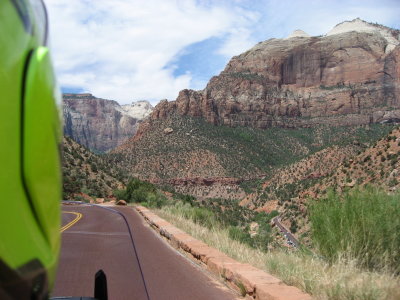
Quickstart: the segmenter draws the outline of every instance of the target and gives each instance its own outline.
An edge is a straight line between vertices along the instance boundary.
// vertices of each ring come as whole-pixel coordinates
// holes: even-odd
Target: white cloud
[[[210,49],[210,62],[221,58],[220,53],[227,59],[248,49],[258,42],[272,37],[283,38],[289,35],[294,29],[302,29],[312,35],[324,34],[339,22],[359,17],[368,21],[381,23],[387,25],[398,24],[398,13],[400,6],[398,0],[320,0],[306,1],[259,0],[120,0],[46,0],[50,16],[51,38],[56,68],[61,86],[81,88],[99,97],[117,100],[124,104],[139,99],[150,99],[154,103],[163,98],[174,99],[181,89],[192,87],[196,89],[204,87],[204,79],[198,74],[193,78],[190,72],[174,77],[174,70],[178,67],[173,62],[186,53],[183,49],[192,44],[217,36],[223,42],[215,54]]]
[[[244,8],[235,7],[234,10],[237,17],[235,21],[235,25],[229,31],[228,36],[223,46],[217,52],[228,57],[231,57],[239,54],[253,46],[254,46],[255,42],[253,35],[252,25],[256,23],[262,16],[258,13],[243,9]]]
[[[141,1],[117,0],[98,0],[94,1],[76,0],[47,0],[50,19],[51,33],[51,41],[56,68],[61,86],[80,87],[100,97],[118,100],[124,104],[135,99],[149,99],[158,100],[164,98],[174,99],[179,90],[190,87],[191,77],[190,73],[174,77],[173,70],[164,68],[182,49],[193,43],[201,41],[213,36],[222,36],[231,32],[238,19],[233,12],[218,6],[203,5],[195,0],[180,1],[152,0]]]

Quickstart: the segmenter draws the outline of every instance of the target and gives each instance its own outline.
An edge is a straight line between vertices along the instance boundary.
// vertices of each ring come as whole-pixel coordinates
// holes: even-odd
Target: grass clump
[[[212,228],[212,227],[217,225],[216,222],[214,213],[204,208],[198,207],[185,206],[187,208],[181,211],[183,212],[185,217],[192,220],[196,223],[206,227],[208,228]]]
[[[332,263],[342,259],[356,261],[360,266],[369,270],[378,270],[387,271],[399,274],[400,270],[400,194],[389,195],[380,189],[369,187],[345,192],[341,196],[331,191],[325,199],[313,202],[310,207],[311,234],[313,242],[320,255]]]

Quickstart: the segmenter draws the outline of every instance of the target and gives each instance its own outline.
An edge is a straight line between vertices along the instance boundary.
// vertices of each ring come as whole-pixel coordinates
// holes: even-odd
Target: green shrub
[[[392,178],[389,182],[389,187],[393,187],[397,185],[398,184],[398,180],[396,178]]]
[[[295,219],[294,218],[291,222],[290,230],[292,233],[296,233],[297,231],[297,223]]]
[[[88,202],[88,200],[80,195],[75,195],[75,196],[73,200],[77,201]]]
[[[275,210],[271,211],[271,213],[269,215],[271,219],[279,215],[279,212],[276,210]]]
[[[98,171],[97,166],[94,164],[89,165],[91,166],[92,172],[93,172],[97,173]]]
[[[240,228],[236,226],[230,226],[228,229],[229,237],[240,242],[250,245],[252,245],[252,239],[250,235],[247,231]]]
[[[113,195],[119,200],[123,199],[124,201],[126,198],[126,192],[123,188],[122,190],[118,189],[113,191]]]
[[[132,202],[136,203],[141,202],[146,202],[147,200],[148,195],[151,194],[145,189],[147,188],[140,187],[137,189],[133,190],[128,194],[127,195],[128,202]]]
[[[167,200],[165,196],[158,192],[159,193],[149,193],[147,196],[146,202],[148,207],[153,207],[160,208],[166,204],[166,200]]]
[[[172,205],[167,206],[167,209],[175,214],[183,216],[186,219],[192,220],[193,222],[206,227],[210,229],[211,228],[220,226],[213,212],[205,208],[191,206],[189,203],[176,202]]]
[[[126,201],[131,202],[145,202],[147,199],[147,194],[150,193],[155,193],[156,191],[155,187],[151,184],[140,180],[136,178],[132,178],[127,185],[125,192]]]
[[[183,203],[187,203],[194,207],[196,199],[194,196],[185,194],[178,193],[174,193],[174,197],[182,201]]]
[[[259,212],[254,216],[253,220],[262,226],[264,224],[269,224],[273,218],[280,214],[275,210],[270,213],[269,214],[264,212]]]
[[[314,200],[310,206],[311,234],[313,242],[320,254],[331,262],[334,262],[341,258],[350,259],[355,259],[361,266],[371,270],[389,270],[397,273],[400,272],[400,220],[399,216],[400,208],[400,194],[390,195],[381,190],[370,187],[362,189],[357,188],[351,191],[345,192],[341,197],[333,192],[328,193],[326,198],[320,201]]]
[[[207,227],[211,228],[216,224],[215,221],[215,217],[213,213],[207,209],[198,207],[194,207],[190,212],[189,216],[194,222]]]
[[[159,208],[163,206],[166,202],[166,197],[159,191],[157,189],[153,184],[134,178],[129,181],[125,190],[115,190],[114,195],[119,199],[124,199],[128,202],[140,203],[145,206],[150,207],[155,207]]]

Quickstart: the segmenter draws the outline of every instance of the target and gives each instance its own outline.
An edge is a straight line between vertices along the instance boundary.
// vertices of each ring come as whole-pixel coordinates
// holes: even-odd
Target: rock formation
[[[368,23],[358,19],[337,24],[326,36],[310,37],[299,29],[286,39],[271,39],[260,43],[241,55],[233,57],[220,75],[212,78],[204,90],[199,91],[189,90],[181,91],[176,101],[163,101],[158,104],[152,114],[150,119],[164,119],[174,113],[205,118],[209,123],[233,126],[239,125],[260,128],[266,128],[274,126],[285,127],[308,127],[320,124],[341,125],[356,125],[400,119],[400,31],[380,25]]]
[[[116,147],[135,134],[138,126],[138,123],[150,114],[153,108],[147,101],[143,101],[135,102],[130,105],[124,105],[120,106],[116,101],[97,98],[90,94],[63,94],[64,134],[72,138],[79,143],[94,151],[104,152]]]
[[[302,30],[298,30],[300,29],[294,31],[286,38],[288,39],[298,37],[307,37],[305,38],[311,37],[311,36]]]
[[[287,166],[318,152],[325,156],[324,148],[331,147],[341,154],[331,161],[332,165],[321,164],[321,168],[333,170],[334,166],[362,150],[364,143],[373,143],[387,133],[390,127],[370,123],[397,123],[400,119],[400,31],[358,20],[339,24],[325,36],[311,37],[298,30],[285,39],[272,39],[258,44],[248,51],[232,59],[221,74],[212,78],[203,91],[182,90],[175,101],[161,101],[146,121],[142,122],[136,135],[111,153],[116,165],[128,168],[130,174],[145,180],[172,185],[181,193],[189,193],[197,197],[224,198],[238,199],[248,187],[248,180],[259,180],[261,176],[270,176],[281,167]],[[307,164],[298,180],[299,185],[318,180],[327,175],[316,167]],[[266,200],[265,195],[259,195],[259,202],[251,201],[261,207]],[[233,178],[238,181],[228,181],[224,178]],[[298,188],[293,185],[291,192]],[[349,146],[353,151],[346,151]]]

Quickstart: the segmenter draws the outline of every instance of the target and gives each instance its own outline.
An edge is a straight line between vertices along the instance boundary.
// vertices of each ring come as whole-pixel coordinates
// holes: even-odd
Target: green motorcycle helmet
[[[60,205],[62,187],[59,145],[62,137],[59,107],[61,96],[57,86],[47,43],[47,16],[44,4],[41,0],[0,0],[0,7],[0,151],[0,191],[1,195],[0,222],[0,299],[46,299],[53,284],[60,246]]]

